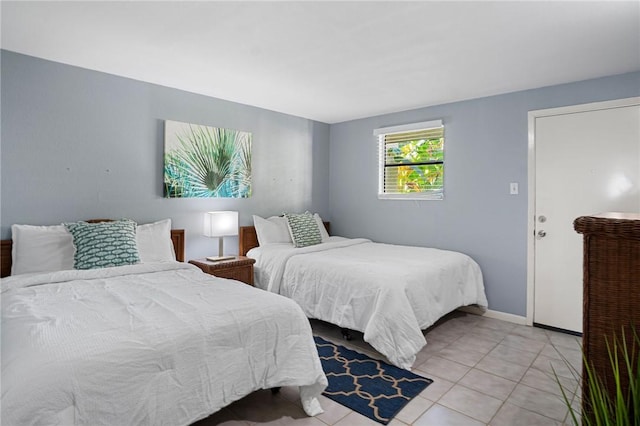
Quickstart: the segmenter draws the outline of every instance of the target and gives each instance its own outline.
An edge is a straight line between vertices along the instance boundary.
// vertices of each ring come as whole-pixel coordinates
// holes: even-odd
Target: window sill
[[[444,194],[442,193],[428,194],[410,193],[408,194],[378,194],[378,199],[385,200],[408,200],[431,201],[440,201],[444,199]]]

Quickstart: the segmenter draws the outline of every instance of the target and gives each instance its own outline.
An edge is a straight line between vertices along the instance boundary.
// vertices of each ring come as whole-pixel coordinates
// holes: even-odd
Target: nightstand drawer
[[[204,259],[191,260],[188,262],[200,268],[203,272],[222,278],[234,279],[253,286],[253,264],[255,263],[255,259],[248,258],[243,256],[239,256],[232,259],[223,261],[213,262]]]
[[[234,268],[224,268],[216,270],[210,273],[218,277],[233,279],[252,285],[253,285],[253,266],[249,265],[248,267]]]

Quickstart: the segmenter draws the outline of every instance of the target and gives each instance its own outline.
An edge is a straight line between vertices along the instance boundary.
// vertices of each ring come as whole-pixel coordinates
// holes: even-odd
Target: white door
[[[533,322],[539,324],[582,333],[583,273],[583,237],[573,229],[573,221],[580,216],[609,211],[628,212],[640,212],[640,105],[633,105],[592,111],[535,117],[535,168],[534,313]]]

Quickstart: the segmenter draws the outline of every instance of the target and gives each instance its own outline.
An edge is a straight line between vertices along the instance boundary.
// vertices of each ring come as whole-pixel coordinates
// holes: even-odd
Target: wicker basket
[[[585,360],[603,381],[610,395],[615,395],[615,383],[613,379],[606,341],[611,345],[615,337],[620,343],[623,330],[627,343],[633,342],[633,327],[637,332],[640,325],[640,214],[605,213],[600,215],[579,217],[574,222],[575,231],[584,235],[584,280],[583,349]],[[589,415],[589,411],[585,404],[588,400],[586,376],[583,366],[583,415]],[[628,388],[628,373],[625,366],[621,366],[622,388],[625,393]]]

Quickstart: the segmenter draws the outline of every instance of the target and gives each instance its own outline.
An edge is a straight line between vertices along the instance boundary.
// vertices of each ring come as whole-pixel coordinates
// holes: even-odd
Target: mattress
[[[394,364],[403,368],[411,368],[417,353],[426,343],[422,330],[432,325],[445,314],[461,306],[476,305],[486,309],[487,303],[480,266],[470,257],[462,253],[438,249],[375,243],[365,239],[349,239],[331,236],[328,242],[302,248],[294,248],[292,244],[272,244],[251,249],[247,255],[255,258],[256,285],[266,290],[286,296],[296,301],[308,317],[322,320],[347,328],[363,332],[365,340]]]
[[[302,404],[309,416],[322,412],[318,399],[327,382],[319,361],[308,321],[299,306],[289,299],[232,281],[205,274],[192,265],[175,262],[164,262],[82,271],[64,271],[42,274],[30,274],[2,279],[2,425],[66,424],[87,425],[186,425],[206,416],[258,389],[300,385]]]

